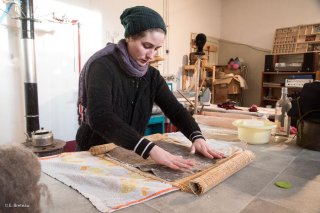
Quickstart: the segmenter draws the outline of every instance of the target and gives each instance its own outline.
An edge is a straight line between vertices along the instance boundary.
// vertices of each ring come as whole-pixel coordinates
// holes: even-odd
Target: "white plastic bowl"
[[[238,128],[238,138],[242,141],[246,142],[250,144],[264,144],[269,142],[271,137],[271,130],[277,126],[274,123],[267,120],[263,120],[245,119],[238,119],[240,120],[235,120],[232,124]]]

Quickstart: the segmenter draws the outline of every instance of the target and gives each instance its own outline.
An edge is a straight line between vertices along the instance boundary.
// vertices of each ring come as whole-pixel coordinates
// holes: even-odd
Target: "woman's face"
[[[165,35],[163,32],[153,31],[147,31],[144,37],[140,37],[135,39],[131,37],[127,38],[127,43],[128,51],[130,55],[140,66],[144,66],[152,60],[157,54],[157,50],[163,45],[165,37]]]

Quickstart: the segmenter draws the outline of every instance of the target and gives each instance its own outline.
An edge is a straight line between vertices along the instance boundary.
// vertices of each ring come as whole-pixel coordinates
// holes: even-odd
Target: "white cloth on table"
[[[101,212],[112,212],[132,205],[137,204],[156,197],[170,192],[178,190],[178,189],[167,183],[162,182],[145,177],[129,170],[112,162],[90,154],[90,152],[75,152],[71,153],[64,153],[54,156],[40,158],[42,169],[43,172],[69,186],[76,190],[85,197],[89,199],[94,206]]]

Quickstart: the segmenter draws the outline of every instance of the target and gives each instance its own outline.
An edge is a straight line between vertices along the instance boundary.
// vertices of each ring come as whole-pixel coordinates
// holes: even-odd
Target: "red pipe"
[[[80,34],[80,24],[78,21],[78,62],[79,74],[81,71],[81,49]]]
[[[78,21],[77,25],[78,23],[78,70],[80,75],[81,69],[81,42],[80,37],[81,39],[80,34],[80,24]],[[83,107],[80,103],[79,108],[80,121],[82,122],[83,120]]]

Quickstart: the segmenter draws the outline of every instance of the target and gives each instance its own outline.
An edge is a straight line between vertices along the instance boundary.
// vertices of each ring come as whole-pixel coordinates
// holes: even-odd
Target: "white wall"
[[[169,43],[169,53],[166,57],[169,64],[167,74],[177,74],[179,78],[181,75],[181,71],[184,60],[184,57],[188,56],[190,52],[190,45],[191,33],[203,33],[208,36],[220,38],[221,8],[221,0],[175,0],[173,1],[169,1],[169,37],[168,35]],[[180,83],[178,80],[178,87],[181,88]]]
[[[78,19],[81,24],[81,62],[84,63],[92,53],[104,46],[109,41],[117,41],[123,37],[124,30],[119,21],[119,16],[125,8],[136,5],[146,5],[158,11],[167,20],[168,28],[168,35],[164,50],[169,49],[169,54],[162,53],[166,59],[159,68],[163,75],[181,75],[181,67],[190,49],[190,36],[192,32],[205,34],[209,36],[269,49],[271,49],[274,32],[276,28],[301,24],[315,23],[320,22],[319,9],[319,0],[214,0],[119,0],[34,0],[34,7],[35,17],[44,20],[50,18],[50,14],[54,12],[59,16],[66,15],[71,19]],[[56,138],[67,140],[74,140],[77,127],[76,103],[78,78],[77,37],[77,27],[69,24],[60,24],[43,22],[35,24],[36,34],[35,45],[38,81],[40,120],[40,126],[53,131]],[[1,99],[0,110],[0,144],[8,143],[21,142],[25,140],[25,131],[23,85],[24,80],[19,60],[20,22],[16,20],[5,18],[0,24],[0,55],[1,59],[0,68],[0,95]],[[229,53],[224,51],[224,57],[234,56],[231,49]],[[0,9],[6,9],[4,4],[1,0]],[[11,11],[10,16],[18,15]],[[260,88],[250,88],[255,90]]]
[[[303,24],[311,24],[320,22],[320,0],[224,0],[220,2],[222,7],[221,20],[221,37],[222,39],[250,45],[267,49],[272,49],[274,34],[276,28],[288,27]]]
[[[320,22],[320,0],[229,0],[223,0],[221,3],[222,12],[221,25],[221,38],[230,42],[221,42],[220,46],[221,50],[219,54],[219,64],[226,64],[230,58],[239,57],[244,58],[248,67],[247,82],[249,89],[244,91],[244,106],[251,106],[253,103],[259,105],[261,96],[262,73],[264,68],[264,54],[270,54],[272,49],[275,30],[278,28],[294,26],[302,24],[311,24]]]
[[[48,130],[52,130],[55,138],[66,140],[73,140],[78,126],[77,121],[77,110],[76,106],[78,87],[78,54],[77,37],[78,39],[77,25],[54,23],[47,21],[52,19],[53,11],[59,19],[65,14],[70,19],[79,20],[81,25],[81,59],[82,63],[95,51],[104,46],[106,39],[103,29],[103,12],[96,9],[89,4],[93,1],[77,1],[78,4],[70,4],[69,1],[39,0],[34,0],[34,16],[42,22],[35,22],[35,46],[38,90],[39,104],[40,126]],[[0,120],[0,144],[25,142],[24,95],[23,87],[24,83],[24,71],[20,67],[19,51],[20,35],[20,21],[7,18],[19,15],[12,10],[8,16],[2,20],[0,30],[1,30],[0,37],[1,47],[0,51],[1,59],[0,70],[1,74],[0,83],[1,87],[0,94],[1,99]],[[5,10],[5,5],[1,2],[0,6]]]
[[[24,102],[22,98],[23,92],[22,76],[20,72],[19,59],[19,28],[15,26],[15,22],[9,22],[5,24],[10,24],[10,27],[0,26],[0,61],[1,59],[0,68],[0,136],[0,143],[17,142],[22,142],[23,133],[25,128],[24,119]]]
[[[80,1],[74,0],[34,0],[34,16],[43,22],[35,24],[35,46],[39,104],[40,126],[53,131],[55,137],[64,140],[74,140],[78,126],[77,119],[76,103],[78,87],[78,66],[77,25],[53,23],[45,20],[51,20],[53,11],[60,19],[64,14],[70,19],[79,20],[81,36],[81,60],[82,66],[90,55],[111,41],[117,41],[123,38],[124,31],[119,19],[120,15],[125,8],[137,5],[145,5],[157,10],[167,21],[169,26],[167,40],[163,49],[169,49],[169,54],[165,56],[165,51],[160,52],[166,59],[159,68],[163,75],[177,74],[181,69],[183,57],[189,54],[191,32],[202,32],[212,36],[220,37],[220,0],[177,0],[173,1],[167,0],[155,0],[151,1],[145,0],[124,0],[120,2],[115,0],[84,0]],[[0,70],[1,74],[0,83],[1,87],[0,94],[1,99],[0,120],[0,144],[25,142],[24,95],[23,87],[24,79],[24,74],[20,66],[19,50],[20,36],[20,22],[6,17],[0,24],[0,53],[1,59]],[[15,12],[11,11],[9,16],[18,16]],[[1,9],[5,9],[5,4],[0,2]]]

